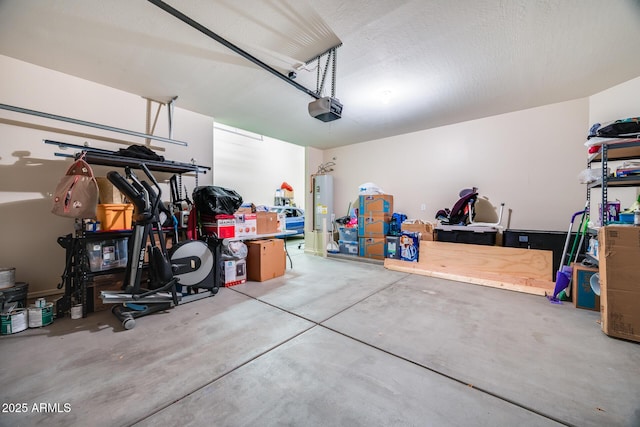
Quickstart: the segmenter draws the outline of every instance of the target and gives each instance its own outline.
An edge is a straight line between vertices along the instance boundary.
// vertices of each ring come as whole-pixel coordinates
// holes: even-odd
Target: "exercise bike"
[[[167,310],[180,304],[212,296],[218,292],[217,268],[216,257],[219,251],[219,244],[213,241],[214,251],[209,247],[213,242],[206,243],[200,240],[188,240],[174,245],[168,252],[162,226],[163,222],[171,214],[161,202],[162,191],[158,183],[145,164],[143,162],[140,166],[153,185],[144,180],[140,181],[130,167],[125,168],[126,178],[116,171],[110,171],[107,175],[108,180],[125,195],[130,202],[134,204],[134,229],[128,245],[128,257],[123,286],[121,291],[102,291],[100,296],[104,304],[117,304],[112,309],[113,314],[120,320],[125,329],[132,329],[135,325],[135,319],[157,312]],[[145,267],[148,272],[147,287],[143,288],[141,283]],[[148,264],[144,265],[147,257]]]

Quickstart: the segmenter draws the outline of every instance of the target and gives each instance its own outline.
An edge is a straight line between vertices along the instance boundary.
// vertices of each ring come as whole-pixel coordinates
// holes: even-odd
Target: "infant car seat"
[[[470,221],[469,217],[471,209],[477,200],[478,192],[478,188],[474,187],[470,189],[464,189],[460,191],[458,200],[451,209],[442,209],[437,212],[435,218],[440,221],[444,225],[467,225]]]

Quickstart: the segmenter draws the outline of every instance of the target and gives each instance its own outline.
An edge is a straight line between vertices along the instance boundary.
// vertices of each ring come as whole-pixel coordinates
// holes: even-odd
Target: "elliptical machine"
[[[162,192],[158,183],[145,164],[141,162],[140,167],[152,183],[153,187],[146,181],[140,181],[129,166],[125,168],[126,178],[115,171],[110,171],[107,175],[108,180],[126,196],[135,205],[133,234],[129,239],[127,264],[122,291],[102,291],[100,297],[104,303],[118,304],[111,309],[125,329],[132,329],[135,325],[134,319],[171,308],[176,305],[215,295],[219,291],[215,273],[216,269],[215,256],[205,242],[198,240],[188,240],[175,245],[167,252],[165,236],[162,230],[163,216],[172,215],[161,203]],[[148,289],[141,287],[141,280],[148,253]]]

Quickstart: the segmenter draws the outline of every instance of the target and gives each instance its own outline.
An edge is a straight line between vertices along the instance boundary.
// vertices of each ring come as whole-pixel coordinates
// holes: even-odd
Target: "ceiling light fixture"
[[[387,105],[391,102],[392,96],[392,91],[388,89],[386,89],[380,92],[380,99],[382,103],[382,104]]]

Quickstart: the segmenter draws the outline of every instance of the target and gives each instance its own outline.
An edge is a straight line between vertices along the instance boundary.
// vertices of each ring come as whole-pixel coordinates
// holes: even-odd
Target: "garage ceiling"
[[[337,51],[336,96],[344,106],[342,119],[326,123],[310,117],[306,109],[312,98],[147,1],[83,0],[0,0],[0,54],[146,97],[162,99],[178,96],[175,106],[214,117],[220,123],[301,145],[322,148],[336,147],[587,96],[640,75],[640,56],[635,52],[640,35],[640,0],[319,0],[165,0],[170,5],[283,74],[297,69],[296,82],[316,91],[317,62],[303,64],[336,44],[343,43]],[[330,95],[330,78],[322,95]]]

